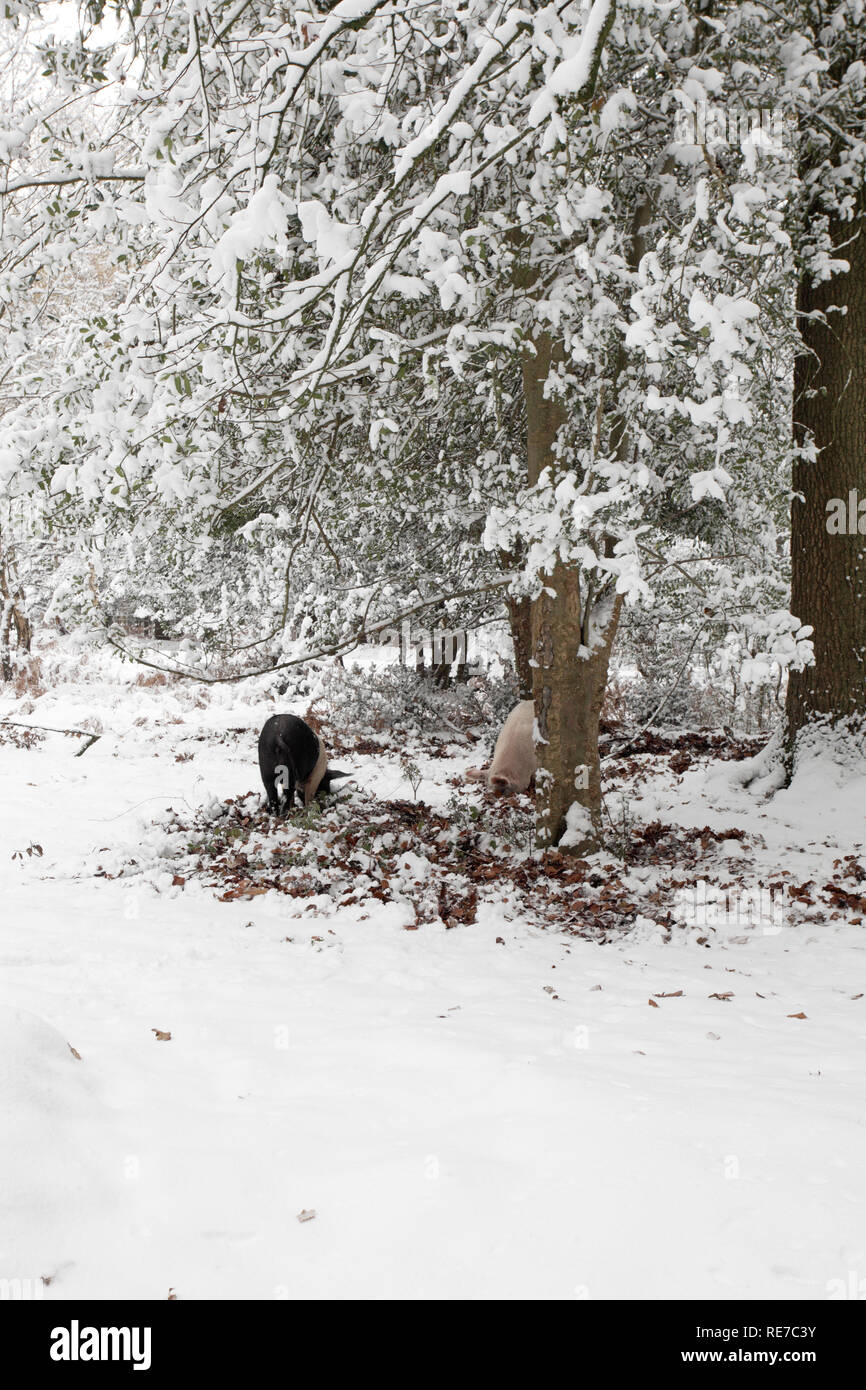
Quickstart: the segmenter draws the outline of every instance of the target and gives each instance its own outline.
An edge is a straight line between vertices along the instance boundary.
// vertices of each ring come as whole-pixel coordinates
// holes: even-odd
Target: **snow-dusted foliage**
[[[14,329],[14,362],[0,448],[6,486],[100,513],[121,536],[136,576],[173,571],[168,616],[184,611],[198,632],[237,598],[229,645],[268,641],[245,658],[251,670],[319,644],[336,643],[403,608],[480,592],[470,617],[489,610],[505,574],[533,593],[557,556],[582,568],[595,589],[610,581],[633,602],[650,603],[669,567],[695,601],[687,615],[722,614],[755,661],[753,614],[784,609],[785,547],[780,531],[790,461],[785,376],[793,352],[799,145],[828,126],[796,121],[831,85],[843,104],[859,92],[858,64],[828,77],[827,34],[810,29],[808,7],[613,3],[550,5],[344,0],[330,8],[179,1],[82,7],[90,29],[43,45],[48,84],[5,131],[0,296]],[[520,367],[545,332],[559,343],[547,390],[568,406],[555,469],[527,485]],[[73,315],[52,291],[72,267],[100,268],[98,299]],[[768,629],[772,671],[808,656],[808,633],[789,622],[785,642]],[[736,133],[707,130],[708,110],[736,117]],[[40,4],[23,0],[7,8],[14,20],[40,15]],[[821,260],[821,228],[810,227],[807,251]],[[45,361],[46,322],[53,317],[54,353]]]

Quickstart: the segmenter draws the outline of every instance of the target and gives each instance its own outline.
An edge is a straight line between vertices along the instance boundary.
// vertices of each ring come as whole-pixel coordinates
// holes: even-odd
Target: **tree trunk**
[[[800,282],[798,312],[827,311],[830,305],[845,306],[846,312],[829,312],[827,325],[816,319],[801,320],[806,351],[795,365],[794,434],[798,445],[812,438],[819,451],[816,462],[798,461],[793,469],[793,498],[791,516],[792,612],[804,623],[814,626],[815,664],[790,676],[786,707],[788,772],[792,771],[797,733],[817,718],[834,725],[853,716],[861,722],[866,712],[866,223],[863,206],[856,221],[830,222],[830,236],[851,269],[817,284]]]
[[[601,811],[598,722],[606,685],[609,658],[621,607],[621,599],[612,599],[599,631],[595,630],[590,592],[581,595],[581,569],[556,562],[541,594],[531,605],[532,688],[537,726],[536,827],[541,845],[556,845],[567,835],[563,847],[583,854],[599,847]],[[557,461],[554,447],[567,413],[561,396],[546,398],[544,389],[551,369],[562,356],[562,344],[540,329],[522,359],[522,369],[527,432],[528,484],[534,487],[546,466],[556,473]],[[575,97],[576,106],[587,106],[593,96],[605,41],[617,15],[613,0],[597,33],[584,81]],[[517,267],[514,284],[525,291],[537,283],[538,265]],[[568,814],[576,802],[580,809],[570,818]]]
[[[3,615],[0,619],[0,674],[4,680],[10,680],[14,674],[14,664],[12,656],[12,634],[15,633],[15,644],[18,651],[30,653],[32,637],[32,627],[24,608],[24,594],[14,572],[14,562],[4,550],[0,541],[0,607]]]
[[[529,598],[518,598],[508,595],[506,599],[512,641],[514,649],[515,663],[520,700],[533,698],[533,669],[531,664],[532,648],[532,604]]]
[[[559,562],[550,577],[548,586],[533,606],[536,719],[542,742],[536,749],[538,759],[536,813],[537,839],[542,846],[558,845],[579,855],[597,850],[601,832],[601,776],[599,752],[599,720],[607,682],[610,655],[623,603],[620,595],[594,605],[581,594],[581,572]],[[591,647],[583,641],[588,606]]]
[[[594,605],[586,576],[582,593],[580,570],[559,561],[549,575],[542,576],[546,587],[531,606],[532,688],[538,731],[536,789],[536,822],[538,842],[543,846],[559,845],[578,854],[597,850],[601,831],[601,794],[598,743],[600,713],[606,687],[610,653],[623,600],[610,598]],[[556,347],[546,332],[535,337],[535,353],[524,357],[523,376],[527,426],[528,477],[532,486],[546,466],[555,467],[554,444],[566,414],[561,398],[545,399],[544,386],[556,357]]]

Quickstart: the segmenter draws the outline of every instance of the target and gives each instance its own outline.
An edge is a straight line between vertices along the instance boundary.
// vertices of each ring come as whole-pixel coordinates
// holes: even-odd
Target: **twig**
[[[51,726],[34,725],[2,718],[0,724],[42,731],[56,732],[64,734],[85,737],[87,741],[74,756],[79,757],[103,735],[97,733],[76,729],[58,728]]]

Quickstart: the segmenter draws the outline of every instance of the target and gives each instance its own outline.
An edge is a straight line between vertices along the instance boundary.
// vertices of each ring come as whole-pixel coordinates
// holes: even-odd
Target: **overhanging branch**
[[[111,632],[107,634],[107,642],[127,658],[164,674],[208,684],[234,683],[298,666],[324,657],[339,655],[356,647],[421,612],[448,602],[505,588],[515,579],[512,573],[485,584],[449,593],[439,593],[421,601],[393,616],[371,626],[365,625],[338,642],[327,644],[294,658],[255,669],[229,675],[216,676],[148,660],[139,653],[129,651]]]

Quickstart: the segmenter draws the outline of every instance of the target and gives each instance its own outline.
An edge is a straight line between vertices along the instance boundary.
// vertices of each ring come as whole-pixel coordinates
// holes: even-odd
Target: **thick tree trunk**
[[[597,847],[600,830],[600,784],[598,772],[598,718],[606,683],[608,659],[619,615],[620,602],[613,603],[605,633],[605,657],[583,645],[591,610],[588,596],[581,595],[581,570],[556,562],[552,575],[540,575],[546,589],[530,606],[531,663],[523,662],[517,647],[526,645],[526,617],[519,609],[511,613],[520,682],[528,682],[527,664],[531,666],[537,730],[536,825],[542,844],[558,844],[567,828],[566,814],[575,802],[583,809],[584,832],[568,836],[568,847],[582,852]],[[554,446],[567,414],[561,396],[546,398],[544,389],[552,366],[561,359],[562,344],[540,329],[523,357],[522,366],[527,435],[527,469],[529,486],[535,485],[546,466],[556,473],[557,461]],[[587,106],[593,97],[605,42],[616,17],[616,0],[611,0],[597,31],[584,82],[574,96],[575,106]],[[525,262],[514,269],[514,287],[528,292],[537,284],[539,265]],[[515,245],[523,245],[525,233],[514,233]]]
[[[830,305],[845,306],[846,312],[828,312],[828,322],[801,319],[801,332],[808,352],[798,358],[795,369],[794,430],[797,444],[812,437],[819,451],[816,462],[797,462],[793,475],[794,498],[791,511],[792,612],[804,623],[814,626],[815,664],[790,676],[787,698],[787,754],[790,773],[798,731],[819,717],[832,724],[866,714],[866,218],[863,210],[856,221],[830,223],[830,235],[851,270],[817,284],[801,283],[797,304],[801,314],[828,310]]]
[[[537,727],[536,824],[539,843],[584,854],[598,848],[601,830],[600,762],[598,748],[599,718],[606,686],[610,653],[619,618],[621,599],[609,598],[593,605],[586,577],[582,591],[581,570],[558,561],[551,574],[542,576],[546,588],[531,606],[532,682]],[[543,390],[558,350],[547,333],[535,337],[535,352],[524,357],[523,376],[527,426],[528,474],[530,485],[536,483],[544,467],[556,467],[554,445],[566,413],[561,398],[546,398]]]
[[[538,761],[536,804],[536,833],[541,846],[557,845],[581,855],[598,849],[601,831],[601,780],[599,750],[599,721],[606,688],[610,655],[623,599],[618,596],[589,607],[588,625],[586,617],[587,599],[581,592],[581,572],[560,563],[556,566],[543,593],[532,608],[535,668],[534,696],[538,729],[542,741],[536,750]]]
[[[580,574],[558,564],[549,583],[557,598],[543,594],[532,610],[533,690],[539,734],[544,742],[537,748],[538,764],[536,818],[542,842],[555,845],[566,835],[565,847],[584,854],[598,847],[601,830],[600,761],[598,751],[599,718],[607,683],[610,657],[620,618],[622,599],[609,594],[593,601],[591,593],[580,594]],[[528,472],[530,485],[536,482],[545,465],[555,466],[553,446],[566,415],[560,399],[545,400],[543,387],[560,348],[543,332],[535,338],[536,355],[524,357],[523,374],[528,437]],[[651,195],[636,207],[632,221],[629,266],[634,271],[644,254],[653,211]],[[618,459],[627,460],[631,444],[625,413],[614,409],[609,420],[609,446]],[[625,345],[620,343],[613,363],[611,401],[627,360]],[[568,809],[576,803],[585,813],[574,812],[571,827],[567,823]],[[669,156],[659,172],[662,177],[673,167]]]

